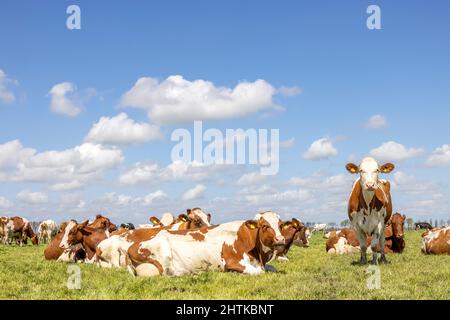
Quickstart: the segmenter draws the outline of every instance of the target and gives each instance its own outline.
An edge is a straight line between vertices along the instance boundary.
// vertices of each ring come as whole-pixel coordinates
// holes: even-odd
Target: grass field
[[[419,299],[450,299],[450,256],[426,256],[420,253],[420,232],[410,231],[406,233],[406,249],[403,255],[389,255],[391,265],[381,265],[381,290],[369,290],[366,285],[368,277],[367,267],[352,266],[351,262],[360,256],[331,256],[325,253],[323,235],[313,235],[310,249],[293,248],[289,254],[291,261],[271,263],[278,269],[278,273],[269,273],[259,276],[245,276],[240,274],[214,272],[176,278],[168,277],[161,277],[149,279],[134,278],[124,270],[110,269],[102,269],[92,265],[81,264],[81,290],[69,290],[66,285],[68,276],[67,270],[68,264],[45,261],[43,257],[44,245],[34,246],[29,245],[24,247],[0,245],[0,299]]]

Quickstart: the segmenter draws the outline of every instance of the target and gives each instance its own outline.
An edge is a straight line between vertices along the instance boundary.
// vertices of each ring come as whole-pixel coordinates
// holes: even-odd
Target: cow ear
[[[245,224],[249,229],[253,230],[257,228],[258,226],[258,222],[254,220],[247,220],[245,223]]]
[[[351,174],[355,174],[359,172],[359,167],[352,163],[348,163],[346,166],[347,171],[351,173]]]
[[[211,215],[209,212],[207,215],[208,222],[211,222]]]
[[[294,226],[295,228],[295,226],[292,222],[288,221],[284,222],[280,227],[281,231],[282,230],[289,228],[290,226]]]
[[[406,215],[404,213],[402,217],[403,217],[403,220],[406,220]]]
[[[185,222],[189,221],[189,217],[188,216],[184,214],[180,214],[178,218],[182,221]]]
[[[292,222],[293,226],[296,228],[298,228],[301,224],[301,223],[298,219],[294,218],[293,217]]]
[[[86,227],[88,225],[89,221],[90,220],[87,220],[83,222],[77,226],[78,229],[82,229]]]
[[[150,218],[150,222],[154,225],[160,225],[161,223],[159,219],[157,217],[153,216],[151,217]]]
[[[191,209],[186,209],[186,214],[189,215],[191,214]]]
[[[392,172],[394,170],[395,166],[391,163],[387,163],[379,167],[380,171],[381,172],[387,174]]]
[[[97,214],[96,217],[96,219],[100,219],[102,217],[101,214]]]

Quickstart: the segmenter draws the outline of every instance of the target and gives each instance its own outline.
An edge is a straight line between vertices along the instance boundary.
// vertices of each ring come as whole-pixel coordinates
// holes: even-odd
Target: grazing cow
[[[315,224],[313,228],[312,233],[321,232],[319,231],[325,232],[327,225],[328,224]]]
[[[39,240],[40,243],[48,243],[55,237],[58,232],[58,227],[55,221],[51,220],[45,220],[39,224],[38,230]]]
[[[292,244],[301,247],[309,247],[309,231],[304,224],[297,219],[293,218],[292,220],[284,223],[280,226],[282,235],[285,239],[285,247],[282,251],[277,253],[278,260],[283,261],[289,261],[287,254]]]
[[[103,267],[125,267],[125,258],[129,247],[134,244],[151,239],[162,230],[186,230],[197,229],[201,227],[205,227],[210,226],[210,215],[205,214],[200,208],[195,208],[191,210],[187,209],[187,214],[181,214],[171,225],[162,227],[140,228],[114,235],[100,243],[97,248],[97,257],[99,265]]]
[[[425,229],[429,230],[433,229],[433,227],[430,223],[424,222],[418,222],[420,223],[415,223],[415,230]]]
[[[27,238],[31,238],[33,245],[38,245],[38,237],[34,232],[29,221],[27,219],[19,217],[13,217],[8,219],[5,230],[6,236],[6,243],[12,243],[15,239],[20,246],[23,246],[24,243],[27,244]]]
[[[450,254],[450,227],[443,228],[435,228],[431,230],[427,230],[426,232],[422,234],[422,252],[425,254],[441,255],[442,254]]]
[[[390,184],[388,181],[379,179],[379,173],[387,174],[394,170],[394,165],[389,163],[379,166],[376,160],[370,157],[366,157],[358,167],[352,163],[346,164],[346,169],[353,174],[360,174],[360,178],[355,181],[349,200],[348,211],[349,218],[357,234],[358,239],[361,245],[361,257],[359,263],[361,265],[367,264],[367,259],[366,255],[367,247],[367,234],[372,236],[371,246],[373,255],[372,264],[384,263],[388,263],[386,258],[384,249],[385,239],[385,227],[392,214],[392,204],[390,192]],[[378,262],[376,249],[379,244],[381,248],[381,254],[380,259]]]
[[[195,230],[163,230],[151,239],[132,246],[128,249],[128,268],[133,275],[148,277],[160,275],[178,276],[197,273],[210,270],[231,271],[254,275],[264,273],[266,264],[272,260],[277,254],[285,248],[285,240],[280,231],[281,222],[278,215],[272,212],[257,214],[254,220],[231,222],[215,226],[205,227]]]

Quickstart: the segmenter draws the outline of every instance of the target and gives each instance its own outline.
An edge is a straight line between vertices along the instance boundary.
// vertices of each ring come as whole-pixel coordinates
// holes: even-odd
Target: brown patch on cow
[[[198,232],[192,232],[188,234],[195,240],[199,241],[203,241],[205,240],[205,236],[202,234]]]
[[[423,237],[427,236],[431,233],[437,233],[437,235],[431,239],[426,242],[423,238],[424,243],[424,247],[422,248],[422,252],[426,254],[440,255],[443,254],[450,254],[450,226],[445,228],[435,228],[431,230],[426,231],[422,236]]]
[[[391,182],[387,181],[383,183],[380,180],[378,188],[375,191],[374,196],[368,206],[364,199],[362,187],[360,183],[360,178],[355,183],[349,199],[348,214],[350,221],[353,221],[353,215],[358,212],[364,209],[364,213],[367,214],[371,211],[380,211],[384,207],[386,207],[386,212],[385,223],[387,223],[391,217],[392,213],[392,201],[390,191],[390,183]]]

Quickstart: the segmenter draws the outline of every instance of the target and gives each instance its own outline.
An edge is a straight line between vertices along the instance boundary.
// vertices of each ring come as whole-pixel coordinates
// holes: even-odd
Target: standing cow
[[[39,242],[42,243],[49,243],[55,237],[58,232],[58,227],[55,221],[51,220],[45,220],[39,224],[38,231]]]
[[[363,265],[367,264],[367,259],[366,255],[367,247],[367,236],[372,235],[371,245],[373,257],[372,264],[378,264],[376,247],[380,244],[381,252],[380,263],[388,263],[385,254],[384,246],[385,244],[385,227],[392,214],[392,204],[390,192],[390,185],[389,181],[379,179],[379,173],[389,174],[396,168],[393,164],[389,163],[380,166],[374,158],[368,157],[363,159],[359,166],[352,163],[346,164],[346,169],[353,174],[359,174],[360,176],[355,182],[349,199],[348,212],[349,218],[357,234],[358,239],[361,245],[361,256],[359,264]]]

